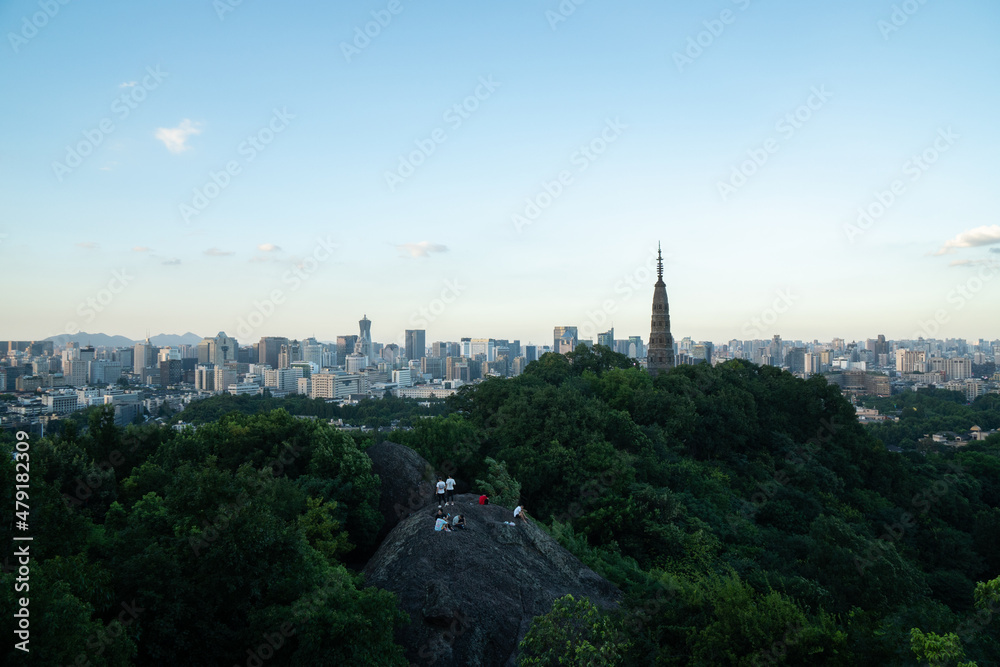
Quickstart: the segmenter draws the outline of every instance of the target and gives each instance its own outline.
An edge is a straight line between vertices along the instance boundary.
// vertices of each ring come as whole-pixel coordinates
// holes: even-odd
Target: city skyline
[[[424,329],[428,342],[477,335],[546,343],[554,326],[574,326],[647,339],[657,240],[662,239],[674,336],[698,340],[871,338],[995,338],[1000,269],[995,110],[1000,95],[996,33],[1000,8],[984,1],[949,5],[846,2],[833,6],[781,6],[744,0],[689,7],[547,2],[531,9],[412,5],[404,0],[280,10],[255,3],[63,5],[36,22],[40,4],[18,0],[0,7],[0,73],[11,89],[34,91],[0,110],[9,132],[0,154],[0,263],[17,271],[18,283],[1,297],[6,338],[38,340],[74,329],[143,338],[145,332],[212,334],[222,330],[241,341],[288,335],[334,340],[367,313],[374,340],[402,344],[405,330]],[[240,323],[261,320],[241,337]],[[261,39],[282,48],[255,48]]]

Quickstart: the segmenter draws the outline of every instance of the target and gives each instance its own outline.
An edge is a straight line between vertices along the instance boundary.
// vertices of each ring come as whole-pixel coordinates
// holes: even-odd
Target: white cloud
[[[230,256],[236,253],[232,251],[224,251],[215,247],[214,247],[204,251],[205,255],[218,257],[225,256]]]
[[[180,265],[181,264],[181,260],[174,258],[176,259],[165,260],[167,261],[162,262],[162,264],[170,266],[176,265]]]
[[[427,241],[422,241],[417,243],[409,243],[397,245],[396,247],[409,253],[414,258],[425,257],[429,257],[431,253],[448,252],[447,246],[431,243]]]
[[[954,267],[965,266],[978,266],[985,265],[995,267],[998,265],[997,261],[992,259],[986,258],[988,259],[970,259],[954,260],[948,265]]]
[[[96,249],[100,246],[96,242],[88,241],[82,241],[84,242],[79,242],[75,244],[77,248],[78,247],[86,249]]]
[[[280,247],[272,243],[265,243],[258,245],[258,250],[265,252],[277,252],[282,251]]]
[[[984,246],[996,244],[1000,244],[1000,225],[985,226],[985,225],[960,233],[954,238],[947,241],[944,244],[934,255],[940,255],[953,253],[958,248],[964,248]]]
[[[180,153],[190,148],[186,143],[188,138],[192,135],[201,133],[200,124],[194,123],[188,119],[183,119],[179,125],[175,128],[158,128],[155,133],[156,139],[162,141],[168,150],[173,153]]]

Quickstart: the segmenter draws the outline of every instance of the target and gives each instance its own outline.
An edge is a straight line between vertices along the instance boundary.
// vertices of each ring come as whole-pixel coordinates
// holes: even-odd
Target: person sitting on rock
[[[488,496],[484,494],[480,496],[479,500],[479,504],[482,505],[488,505],[489,503]]]
[[[443,510],[443,508],[439,506],[433,515],[435,519],[439,518],[443,518],[447,515],[446,514]]]
[[[443,506],[445,503],[445,493],[446,485],[442,478],[438,476],[438,481],[436,484],[436,493],[438,505]]]
[[[523,505],[518,505],[514,511],[514,515],[515,523],[518,518],[522,519],[526,524],[527,522],[526,513]]]
[[[456,515],[452,520],[452,526],[451,526],[453,530],[458,529],[465,529],[466,525],[464,515]]]
[[[442,517],[438,517],[435,522],[435,532],[450,532],[451,529],[446,518]]]

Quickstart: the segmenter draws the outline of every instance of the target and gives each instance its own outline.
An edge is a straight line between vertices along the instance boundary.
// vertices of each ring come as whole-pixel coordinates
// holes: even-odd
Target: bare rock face
[[[402,518],[409,516],[414,512],[428,506],[434,501],[436,480],[432,466],[411,448],[385,440],[366,449],[366,453],[373,461],[372,470],[381,479],[381,490],[379,510],[385,520],[377,536],[377,542],[381,542]]]
[[[554,600],[568,593],[607,608],[617,605],[621,594],[613,585],[588,568],[534,524],[518,520],[515,526],[505,523],[514,521],[512,510],[494,505],[479,506],[477,494],[462,494],[446,510],[453,514],[465,514],[468,529],[436,533],[432,514],[436,504],[399,521],[364,569],[366,585],[376,586],[396,593],[401,609],[409,614],[412,621],[398,632],[397,641],[405,647],[410,664],[463,667],[513,666],[517,653],[517,645],[526,634],[534,617],[549,611]]]

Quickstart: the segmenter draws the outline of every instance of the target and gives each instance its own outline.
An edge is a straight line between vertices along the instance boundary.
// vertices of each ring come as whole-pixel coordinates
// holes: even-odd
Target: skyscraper
[[[608,331],[603,333],[599,333],[597,337],[597,344],[613,350],[615,349],[614,334],[614,329],[613,327]]]
[[[365,314],[359,322],[360,331],[360,335],[355,347],[355,351],[363,355],[369,359],[373,357],[371,333],[371,322]]]
[[[663,275],[662,254],[658,246],[658,279],[654,286],[651,322],[651,331],[647,355],[647,367],[651,375],[655,376],[672,368],[675,364],[673,344],[673,340],[670,330],[669,308]]]
[[[405,355],[407,359],[418,360],[426,356],[425,334],[425,330],[405,330]]]
[[[279,368],[279,357],[281,350],[281,346],[289,343],[288,339],[284,337],[262,337],[258,344],[258,360],[260,364],[265,364],[270,365],[273,370]]]
[[[563,354],[574,351],[578,343],[578,330],[576,326],[556,326],[554,329],[554,343],[553,347],[554,351]]]

